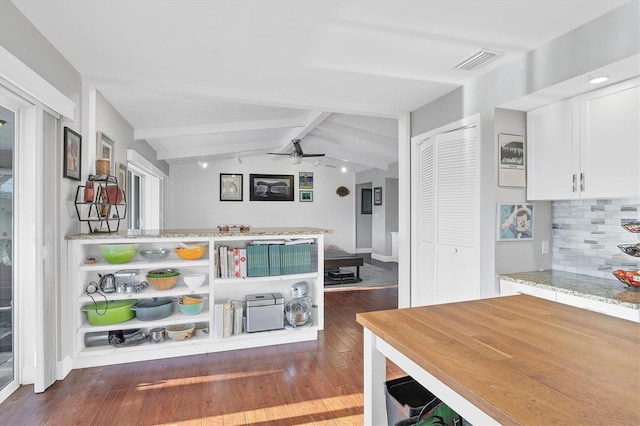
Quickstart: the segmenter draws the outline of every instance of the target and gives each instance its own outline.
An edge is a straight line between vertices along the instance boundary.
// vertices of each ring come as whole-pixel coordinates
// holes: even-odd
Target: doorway
[[[9,105],[9,101],[0,97],[0,392],[15,383],[17,376],[15,342],[16,317],[14,307],[14,290],[12,260],[13,250],[13,158],[16,134],[17,113],[18,109]]]

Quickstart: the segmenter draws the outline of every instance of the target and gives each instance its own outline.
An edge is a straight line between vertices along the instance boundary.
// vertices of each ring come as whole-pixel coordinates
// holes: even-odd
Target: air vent
[[[487,49],[480,49],[473,53],[468,57],[452,68],[470,71],[474,70],[491,61],[497,57],[503,55],[503,52],[489,50]]]

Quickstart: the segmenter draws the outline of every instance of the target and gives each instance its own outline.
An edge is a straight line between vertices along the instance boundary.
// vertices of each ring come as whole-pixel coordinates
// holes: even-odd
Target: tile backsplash
[[[625,254],[617,246],[621,244],[636,244],[640,242],[640,234],[629,233],[621,225],[622,220],[640,220],[640,199],[553,201],[552,206],[553,239],[552,244],[552,265],[553,269],[616,280],[612,273],[615,269],[640,270],[640,258]]]

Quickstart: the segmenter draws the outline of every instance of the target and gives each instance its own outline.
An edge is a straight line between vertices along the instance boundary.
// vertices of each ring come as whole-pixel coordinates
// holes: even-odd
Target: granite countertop
[[[243,237],[276,236],[301,235],[299,234],[310,235],[331,234],[335,231],[325,229],[302,227],[275,227],[271,228],[251,228],[249,232],[222,232],[216,228],[206,229],[177,229],[157,230],[149,231],[145,230],[139,231],[121,231],[113,233],[86,233],[65,235],[65,240],[98,240],[121,239],[169,238],[201,238],[238,236]]]
[[[535,271],[518,273],[504,274],[499,275],[500,278],[514,282],[556,291],[581,297],[624,306],[636,309],[640,309],[640,288],[631,288],[620,282],[608,279],[554,270],[544,270],[542,271]]]

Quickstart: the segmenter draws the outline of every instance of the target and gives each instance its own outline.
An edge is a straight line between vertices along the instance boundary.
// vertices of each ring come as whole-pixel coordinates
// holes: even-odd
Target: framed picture
[[[313,200],[313,191],[305,190],[301,190],[299,196],[299,201],[302,202],[312,202]]]
[[[534,204],[498,204],[498,241],[512,241],[532,240],[534,237]]]
[[[294,201],[294,175],[274,175],[250,174],[250,201]]]
[[[232,174],[220,173],[220,201],[243,201],[243,174]]]
[[[512,187],[526,187],[525,151],[525,145],[524,136],[511,134],[501,134],[498,135],[499,173],[499,186]]]
[[[313,172],[299,172],[299,189],[313,189]]]
[[[372,189],[370,188],[362,188],[361,193],[361,214],[372,214]]]
[[[118,187],[125,193],[126,196],[127,192],[127,168],[124,164],[120,163],[118,163],[116,169],[116,178],[118,183]]]
[[[79,181],[81,180],[81,153],[82,149],[81,142],[81,135],[65,126],[64,131],[64,143],[63,166],[63,177]]]
[[[375,187],[373,191],[373,192],[374,205],[378,205],[376,206],[382,205],[382,187]]]
[[[97,135],[96,160],[105,159],[110,161],[110,174],[113,175],[114,169],[114,142],[102,132],[98,132]]]

